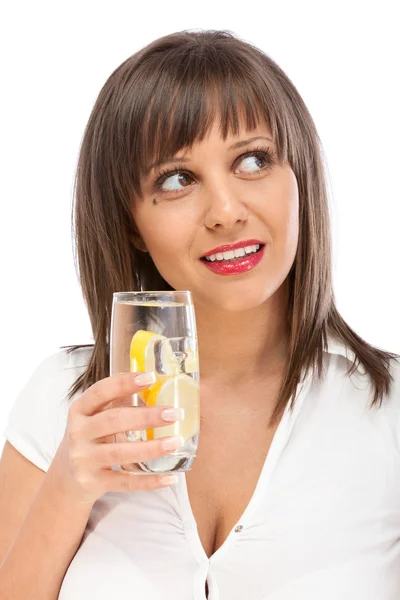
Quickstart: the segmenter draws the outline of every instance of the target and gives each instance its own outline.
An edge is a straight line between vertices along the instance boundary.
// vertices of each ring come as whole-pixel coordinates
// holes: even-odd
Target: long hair
[[[236,136],[239,130],[238,109],[244,108],[247,130],[255,129],[260,118],[269,124],[279,162],[288,161],[297,179],[299,194],[299,237],[296,257],[288,276],[289,293],[288,314],[290,333],[287,365],[279,395],[270,423],[274,422],[292,398],[293,405],[297,386],[310,369],[321,379],[323,371],[323,353],[330,335],[349,348],[356,357],[347,374],[351,375],[361,363],[370,377],[373,393],[371,405],[382,404],[383,396],[389,393],[393,377],[390,372],[390,360],[400,356],[371,346],[348,325],[338,311],[332,286],[331,229],[322,147],[313,119],[295,86],[274,60],[256,47],[227,30],[187,30],[166,35],[154,41],[124,61],[109,77],[99,93],[86,126],[79,154],[74,187],[73,228],[80,283],[92,326],[94,345],[87,367],[70,388],[68,399],[109,374],[109,341],[113,291],[172,290],[171,286],[162,278],[148,253],[138,250],[132,240],[139,235],[132,216],[132,203],[135,198],[143,199],[140,183],[153,160],[162,160],[204,139],[215,119],[219,118],[223,140],[230,131]],[[65,347],[69,353],[85,345]]]

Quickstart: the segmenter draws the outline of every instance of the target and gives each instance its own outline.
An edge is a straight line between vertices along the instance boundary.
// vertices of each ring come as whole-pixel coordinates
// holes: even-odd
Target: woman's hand
[[[182,445],[182,439],[167,449],[163,445],[165,441],[172,438],[161,438],[154,440],[117,443],[111,443],[114,434],[122,432],[164,426],[181,418],[179,409],[171,407],[135,407],[131,406],[105,409],[111,402],[128,397],[152,384],[154,380],[148,380],[148,384],[139,386],[135,380],[138,376],[142,378],[144,374],[124,373],[102,379],[91,386],[70,405],[65,433],[50,468],[57,469],[58,477],[61,470],[64,489],[78,502],[93,504],[101,496],[107,492],[126,492],[157,489],[173,483],[161,484],[162,475],[137,475],[126,472],[113,471],[110,466],[141,462],[164,456]],[[177,413],[164,420],[162,415],[167,408]]]

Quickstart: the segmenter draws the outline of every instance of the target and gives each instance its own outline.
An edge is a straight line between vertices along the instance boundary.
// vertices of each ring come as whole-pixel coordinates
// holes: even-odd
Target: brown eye
[[[163,180],[161,189],[165,191],[178,191],[180,190],[173,187],[176,185],[182,185],[187,188],[190,178],[187,173],[178,172],[173,175],[167,177]],[[163,185],[167,182],[167,186]]]
[[[190,181],[194,179],[188,171],[188,168],[183,165],[180,169],[166,170],[160,173],[156,178],[152,185],[152,193],[178,193],[191,185]],[[269,148],[259,147],[241,155],[236,159],[235,164],[243,162],[250,167],[253,164],[259,164],[259,167],[252,170],[245,170],[248,174],[264,172],[272,167],[274,163],[273,158],[276,152],[271,152]],[[252,158],[257,160],[246,160]],[[163,185],[167,182],[167,186]],[[179,188],[179,185],[184,186]]]
[[[261,162],[261,165],[252,170],[245,171],[249,172],[249,173],[262,171],[264,167],[263,162],[265,163],[266,162],[266,158],[262,156],[256,156],[254,153],[250,156],[243,158],[240,163],[250,167],[253,165],[257,165],[257,162]]]
[[[152,189],[152,191],[157,193],[161,192],[178,192],[182,190],[177,187],[173,186],[183,185],[184,187],[188,187],[191,177],[188,173],[183,172],[182,169],[176,169],[174,170],[168,170],[160,174],[160,175],[154,183]],[[167,183],[167,187],[163,186],[166,181]]]

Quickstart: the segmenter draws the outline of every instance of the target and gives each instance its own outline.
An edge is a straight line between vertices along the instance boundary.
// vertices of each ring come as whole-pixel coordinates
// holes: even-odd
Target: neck
[[[254,309],[232,313],[210,310],[203,306],[195,306],[198,338],[201,380],[230,386],[265,380],[281,371],[287,359],[289,334],[287,318],[287,290],[283,285],[268,301]]]

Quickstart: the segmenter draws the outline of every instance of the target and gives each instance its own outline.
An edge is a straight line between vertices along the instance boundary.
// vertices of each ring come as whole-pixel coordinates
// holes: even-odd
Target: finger
[[[88,388],[70,407],[87,416],[90,416],[101,410],[114,399],[118,399],[126,397],[146,388],[156,381],[154,373],[151,380],[147,385],[138,386],[135,382],[135,377],[140,374],[127,372],[108,377],[98,381]]]
[[[145,407],[133,407],[131,406],[127,408],[117,407],[96,414],[87,419],[83,419],[82,425],[80,433],[82,439],[90,440],[94,440],[117,433],[128,431],[142,430],[149,428],[164,426],[179,419],[181,409],[177,409],[177,413],[176,417],[168,420],[164,419],[162,415],[165,409],[169,409],[174,410],[174,407],[163,406]]]
[[[164,443],[171,439],[169,436],[154,440],[146,441],[139,441],[105,444],[92,444],[89,453],[88,459],[97,466],[101,467],[134,463],[143,462],[161,457],[172,452],[183,445],[183,438],[168,448],[163,447]]]
[[[161,475],[146,475],[130,473],[125,473],[114,471],[101,473],[100,479],[102,487],[106,492],[126,492],[150,490],[159,489],[165,487],[160,481],[169,474]],[[174,485],[170,483],[167,485]]]

